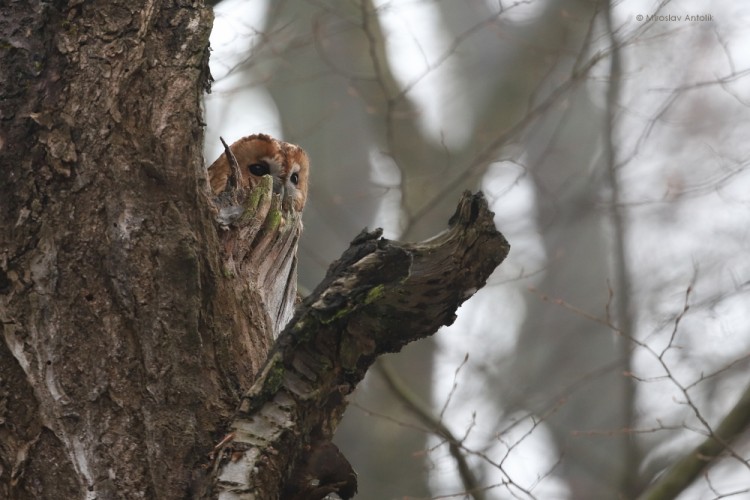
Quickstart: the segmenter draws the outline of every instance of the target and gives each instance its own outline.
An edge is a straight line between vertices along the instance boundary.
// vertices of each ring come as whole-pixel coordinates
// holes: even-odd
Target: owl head
[[[274,192],[281,195],[282,199],[289,202],[294,211],[302,211],[306,202],[308,186],[309,162],[306,152],[299,146],[278,140],[264,134],[254,134],[240,139],[229,147],[236,158],[241,172],[241,187],[253,189],[264,175],[272,175]],[[207,168],[212,192],[216,195],[224,191],[230,172],[230,165],[225,153],[223,154]]]

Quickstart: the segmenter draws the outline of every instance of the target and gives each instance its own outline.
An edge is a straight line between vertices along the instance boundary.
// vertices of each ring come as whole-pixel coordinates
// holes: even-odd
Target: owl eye
[[[290,178],[291,182],[295,185],[297,185],[299,181],[299,176],[296,172],[292,174]]]
[[[259,176],[268,175],[270,172],[269,166],[264,163],[253,163],[248,167],[250,171],[253,175]]]

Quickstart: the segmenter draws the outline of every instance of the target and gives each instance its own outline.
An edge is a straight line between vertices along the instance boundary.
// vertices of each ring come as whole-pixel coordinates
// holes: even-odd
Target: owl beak
[[[292,210],[292,201],[293,190],[287,190],[284,181],[274,176],[273,181],[273,190],[274,194],[278,194],[281,198],[282,204],[282,210],[286,212]]]
[[[275,176],[273,178],[273,193],[281,195],[282,199],[284,198],[284,193],[285,189],[284,182],[279,178]]]

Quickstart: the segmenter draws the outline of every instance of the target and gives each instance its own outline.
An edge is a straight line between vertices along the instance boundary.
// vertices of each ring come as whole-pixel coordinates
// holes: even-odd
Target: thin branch
[[[468,463],[461,449],[463,440],[458,439],[443,422],[441,418],[436,418],[431,409],[421,401],[417,395],[412,392],[388,364],[384,359],[375,364],[378,371],[396,398],[404,404],[406,408],[418,417],[421,421],[438,435],[447,441],[450,453],[455,461],[466,493],[476,500],[482,500],[486,498],[483,489],[479,486],[479,482]]]
[[[237,160],[230,147],[221,136],[220,140],[224,147],[225,154],[230,167],[230,172],[227,181],[227,189],[232,190],[238,189],[242,184],[242,175]]]
[[[723,456],[730,456],[749,469],[750,463],[732,448],[732,444],[750,425],[750,385],[748,385],[740,399],[716,429],[708,422],[691,396],[689,391],[695,384],[685,385],[678,380],[664,357],[647,344],[629,335],[629,340],[637,346],[646,350],[659,364],[666,375],[658,378],[668,380],[679,389],[685,399],[684,403],[692,412],[703,428],[691,430],[705,436],[705,440],[676,463],[640,496],[639,500],[667,500],[675,498],[707,469],[710,465]],[[608,326],[616,333],[623,334],[615,325],[579,309],[559,299],[550,301],[594,322]],[[631,373],[627,373],[635,380],[641,380]],[[544,300],[551,300],[545,295],[539,295]],[[686,290],[686,300],[690,295]]]
[[[640,496],[640,500],[668,500],[676,498],[682,492],[694,481],[699,478],[710,465],[727,452],[727,443],[730,443],[740,436],[750,425],[750,385],[748,385],[739,400],[713,433],[700,444],[678,461]]]
[[[633,321],[631,307],[631,289],[630,274],[626,251],[627,229],[624,208],[620,207],[621,191],[617,175],[616,128],[621,90],[622,74],[621,46],[618,42],[613,19],[612,6],[609,1],[604,1],[604,17],[609,38],[610,52],[609,80],[606,95],[606,115],[604,125],[605,173],[611,196],[611,208],[610,213],[615,242],[613,246],[614,256],[615,288],[614,296],[616,307],[617,322],[623,335],[619,335],[618,350],[623,372],[632,372],[632,344],[629,340],[633,333]],[[622,473],[619,479],[619,488],[621,493],[631,497],[636,488],[639,453],[636,441],[627,439],[624,443],[622,462]],[[633,428],[635,421],[635,385],[633,380],[625,377],[621,396],[623,406],[624,428]]]

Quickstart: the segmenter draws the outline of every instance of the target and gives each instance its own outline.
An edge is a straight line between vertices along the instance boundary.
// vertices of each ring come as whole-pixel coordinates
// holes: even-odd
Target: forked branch
[[[381,231],[362,232],[338,260],[332,264],[324,280],[303,303],[276,342],[253,387],[244,395],[238,412],[231,426],[232,442],[227,444],[218,472],[214,495],[239,495],[245,498],[265,499],[287,482],[300,451],[330,440],[347,405],[346,397],[363,378],[368,369],[380,354],[399,351],[407,343],[432,335],[442,326],[453,323],[457,308],[485,284],[490,275],[506,256],[510,247],[493,223],[493,216],[482,193],[472,195],[467,192],[462,198],[447,230],[433,238],[417,244],[394,242],[381,237]]]

